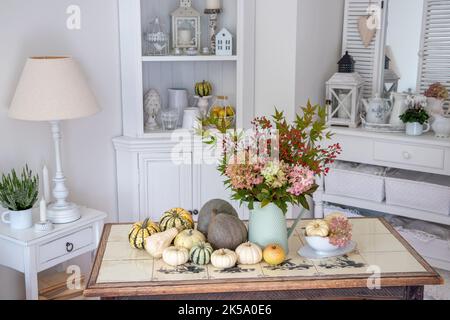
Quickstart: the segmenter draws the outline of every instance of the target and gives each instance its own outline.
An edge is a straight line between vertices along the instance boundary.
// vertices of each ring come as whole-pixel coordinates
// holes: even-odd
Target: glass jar
[[[147,54],[152,55],[168,55],[169,51],[169,34],[163,31],[163,27],[158,17],[156,17],[150,24],[150,31],[145,36],[148,43],[148,47]]]
[[[179,120],[179,111],[176,109],[170,108],[172,109],[165,109],[161,111],[161,121],[163,129],[167,131],[175,130],[177,128]]]
[[[213,119],[217,119],[220,126],[231,127],[235,124],[235,108],[231,105],[227,96],[216,96],[214,101],[209,111],[209,117],[212,117]]]

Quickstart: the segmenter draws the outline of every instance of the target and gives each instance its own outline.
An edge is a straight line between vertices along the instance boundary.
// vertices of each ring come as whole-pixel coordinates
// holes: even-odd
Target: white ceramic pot
[[[412,136],[419,136],[426,132],[430,131],[431,127],[430,127],[429,123],[427,123],[423,125],[417,122],[412,122],[414,123],[407,123],[406,126],[406,134]]]
[[[446,115],[434,114],[433,117],[434,119],[432,124],[432,128],[435,133],[436,138],[449,138],[450,136],[450,115]]]
[[[328,237],[319,237],[315,236],[311,237],[307,236],[305,238],[309,246],[316,251],[321,252],[328,252],[337,250],[340,247],[331,244]]]
[[[184,110],[183,123],[182,128],[190,130],[191,129],[197,129],[198,127],[198,119],[200,116],[200,112],[198,108],[192,107],[194,108],[187,108]]]
[[[32,217],[32,209],[27,209],[29,210],[17,211],[8,211],[3,213],[1,217],[3,223],[8,224],[9,224],[12,229],[16,229],[18,230],[31,228],[33,226]]]

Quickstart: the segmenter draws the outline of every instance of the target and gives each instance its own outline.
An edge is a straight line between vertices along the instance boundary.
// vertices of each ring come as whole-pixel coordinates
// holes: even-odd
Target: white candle
[[[43,195],[46,202],[47,203],[51,202],[50,201],[50,186],[48,169],[45,165],[43,168],[43,193],[44,193]]]
[[[47,209],[46,202],[44,198],[42,198],[40,202],[40,222],[46,222],[47,220]]]
[[[187,45],[191,44],[192,38],[191,34],[191,30],[187,29],[183,29],[179,30],[179,43],[182,45]]]
[[[206,9],[219,9],[221,8],[220,4],[220,0],[206,0]]]

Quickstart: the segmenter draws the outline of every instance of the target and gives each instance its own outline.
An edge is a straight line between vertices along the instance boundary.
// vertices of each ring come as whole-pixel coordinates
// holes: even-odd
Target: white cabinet
[[[116,151],[118,194],[119,222],[126,222],[141,221],[150,216],[154,221],[158,221],[164,211],[174,207],[181,207],[192,212],[199,211],[206,202],[212,199],[221,199],[231,202],[242,219],[248,219],[248,210],[244,205],[240,208],[239,201],[231,201],[231,193],[223,184],[224,179],[217,169],[217,161],[194,152],[193,143],[193,134],[182,142],[172,137],[169,132],[144,139],[140,138],[120,137],[113,140]]]
[[[190,210],[194,210],[193,201],[193,192],[192,168],[191,164],[192,153],[184,153],[176,159],[172,159],[172,153],[150,153],[147,152],[139,154],[139,164],[140,194],[139,199],[140,205],[140,220],[150,216],[155,221],[159,220],[163,212],[174,207],[181,207]]]
[[[248,213],[244,208],[245,206],[240,207],[239,202],[231,200],[231,191],[225,187],[223,182],[227,177],[222,176],[217,169],[217,164],[204,163],[202,164],[198,164],[194,166],[194,177],[195,195],[196,206],[199,210],[203,204],[212,199],[222,199],[230,202],[239,214],[240,218],[245,220],[248,219]]]

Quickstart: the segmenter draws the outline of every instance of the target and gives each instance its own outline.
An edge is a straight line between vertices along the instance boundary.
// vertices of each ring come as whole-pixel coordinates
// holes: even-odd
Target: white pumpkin
[[[260,262],[261,261],[263,256],[261,248],[257,245],[253,243],[249,242],[246,242],[237,247],[235,251],[237,255],[239,264],[248,265],[256,264]]]
[[[213,266],[219,269],[224,269],[231,268],[235,266],[237,261],[237,256],[235,252],[228,249],[221,249],[214,251],[212,255],[211,256],[211,262]]]
[[[172,246],[165,249],[164,250],[162,256],[164,262],[169,265],[175,267],[187,263],[189,259],[189,253],[187,249],[182,247],[176,247]]]
[[[306,235],[309,236],[327,237],[329,234],[329,227],[326,221],[322,220],[312,220],[306,227]]]
[[[188,229],[190,230],[185,230],[179,233],[176,237],[174,241],[174,245],[178,247],[183,247],[189,250],[193,247],[201,242],[205,242],[206,240],[205,236],[199,231],[198,230]]]

